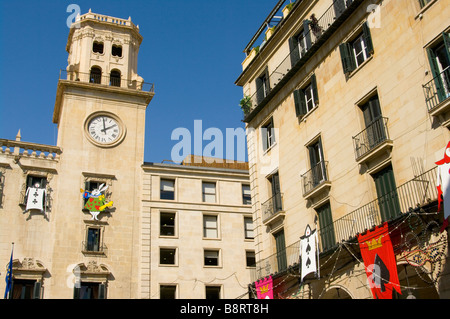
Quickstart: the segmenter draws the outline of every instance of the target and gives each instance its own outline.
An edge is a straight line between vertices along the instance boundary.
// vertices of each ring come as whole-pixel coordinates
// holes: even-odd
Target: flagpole
[[[8,267],[6,281],[6,285],[4,299],[7,299],[10,293],[12,280],[12,264],[13,258],[14,242],[12,242],[11,245],[11,254],[10,261]]]

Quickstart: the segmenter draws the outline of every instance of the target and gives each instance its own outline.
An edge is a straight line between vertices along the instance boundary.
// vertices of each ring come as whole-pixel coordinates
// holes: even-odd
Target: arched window
[[[91,68],[89,82],[92,83],[100,84],[101,82],[101,78],[102,72],[101,68],[95,66]]]
[[[120,87],[121,85],[121,72],[118,70],[115,69],[111,71],[110,78],[110,86],[115,86]]]

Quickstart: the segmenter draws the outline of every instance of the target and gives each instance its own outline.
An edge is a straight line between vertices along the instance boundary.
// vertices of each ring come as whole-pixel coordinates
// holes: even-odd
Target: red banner
[[[273,281],[271,275],[263,280],[258,280],[260,281],[255,282],[255,285],[257,293],[257,298],[260,299],[273,299]]]
[[[400,295],[401,293],[396,264],[396,259],[394,253],[392,243],[388,231],[388,224],[386,222],[381,226],[376,227],[374,231],[369,231],[364,235],[358,235],[358,240],[368,279],[374,299],[392,299],[393,290],[395,289]]]

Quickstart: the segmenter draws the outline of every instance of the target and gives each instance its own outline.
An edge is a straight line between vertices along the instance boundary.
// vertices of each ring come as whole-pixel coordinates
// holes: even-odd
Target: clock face
[[[90,136],[95,142],[102,144],[111,144],[116,142],[120,138],[121,134],[121,126],[116,119],[107,115],[97,115],[91,119],[88,123],[87,129]]]

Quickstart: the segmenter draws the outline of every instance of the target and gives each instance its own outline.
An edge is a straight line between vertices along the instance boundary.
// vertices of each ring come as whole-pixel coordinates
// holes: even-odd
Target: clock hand
[[[108,130],[118,125],[115,124],[111,126],[103,129],[101,131],[106,133],[106,130]]]
[[[103,122],[103,128],[102,132],[105,132],[106,128],[105,130],[105,118],[104,117],[102,118]]]

